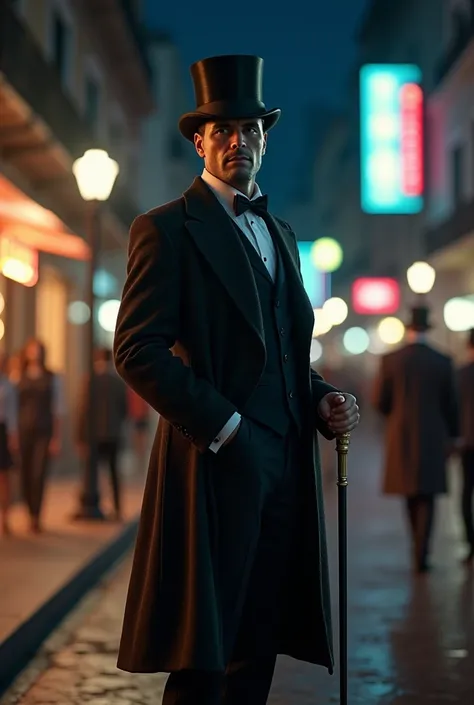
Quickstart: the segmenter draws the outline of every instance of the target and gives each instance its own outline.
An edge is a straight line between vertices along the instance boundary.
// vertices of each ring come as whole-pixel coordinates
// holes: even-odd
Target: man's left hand
[[[317,410],[319,415],[326,423],[330,431],[336,435],[352,431],[358,424],[360,420],[359,408],[355,397],[351,394],[335,392],[332,392],[325,395],[319,404]]]

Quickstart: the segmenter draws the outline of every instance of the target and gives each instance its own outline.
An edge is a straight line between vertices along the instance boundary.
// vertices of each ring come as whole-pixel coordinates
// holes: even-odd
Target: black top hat
[[[406,328],[415,331],[419,332],[423,332],[433,328],[429,320],[430,311],[428,307],[424,306],[414,306],[411,310],[411,317],[409,321],[406,325]]]
[[[202,124],[211,120],[252,119],[259,118],[263,120],[264,131],[267,131],[276,124],[282,111],[277,108],[267,110],[262,98],[263,58],[250,55],[224,55],[201,60],[193,64],[190,69],[194,85],[196,110],[185,114],[179,119],[179,130],[188,140],[193,141],[194,135]]]

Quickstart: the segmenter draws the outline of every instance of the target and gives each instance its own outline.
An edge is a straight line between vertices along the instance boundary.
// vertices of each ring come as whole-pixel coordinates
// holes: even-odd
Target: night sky
[[[345,82],[355,56],[353,35],[368,0],[280,0],[265,2],[232,3],[213,0],[146,0],[148,26],[169,32],[180,49],[182,57],[184,77],[189,86],[189,110],[195,109],[192,84],[188,68],[191,63],[204,57],[222,54],[258,54],[264,58],[264,99],[268,108],[281,107],[282,115],[279,122],[269,135],[269,146],[258,181],[262,189],[269,193],[273,210],[277,213],[287,206],[295,193],[301,190],[304,174],[297,169],[304,155],[305,146],[312,143],[313,137],[309,132],[307,108],[312,106],[317,115],[344,104]]]

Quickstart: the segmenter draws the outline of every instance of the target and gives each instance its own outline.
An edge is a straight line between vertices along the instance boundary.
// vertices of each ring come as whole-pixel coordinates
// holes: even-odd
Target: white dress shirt
[[[276,268],[276,253],[273,241],[264,220],[249,210],[239,216],[235,215],[233,204],[235,194],[246,195],[214,176],[204,168],[201,177],[210,188],[227,213],[246,236],[262,259],[271,277],[275,280]],[[221,430],[209,447],[216,454],[238,425],[242,416],[236,411]],[[262,195],[257,183],[251,200],[256,199]]]

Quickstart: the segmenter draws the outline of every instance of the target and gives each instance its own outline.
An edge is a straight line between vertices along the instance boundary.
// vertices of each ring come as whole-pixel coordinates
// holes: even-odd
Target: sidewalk
[[[0,539],[0,695],[5,680],[22,667],[41,642],[75,604],[129,548],[134,540],[142,493],[143,479],[129,478],[125,472],[123,500],[125,522],[76,522],[71,519],[78,507],[79,484],[77,480],[53,478],[47,492],[45,507],[44,533],[38,536],[29,534],[26,513],[21,505],[15,505],[12,514],[12,536]],[[103,509],[107,512],[109,508],[108,498],[110,494],[107,478],[103,476]]]

